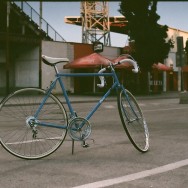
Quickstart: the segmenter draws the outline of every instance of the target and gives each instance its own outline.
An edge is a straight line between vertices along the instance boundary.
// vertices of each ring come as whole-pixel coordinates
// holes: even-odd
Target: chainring
[[[89,121],[84,118],[80,117],[75,117],[74,119],[70,120],[68,128],[68,133],[69,135],[73,140],[80,141],[86,140],[90,135],[91,133],[91,126],[89,122]]]

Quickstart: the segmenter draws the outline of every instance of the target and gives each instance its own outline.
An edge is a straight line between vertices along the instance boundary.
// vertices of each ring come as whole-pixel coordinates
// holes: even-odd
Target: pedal
[[[82,147],[84,148],[88,148],[89,146],[89,144],[84,141],[82,143]]]

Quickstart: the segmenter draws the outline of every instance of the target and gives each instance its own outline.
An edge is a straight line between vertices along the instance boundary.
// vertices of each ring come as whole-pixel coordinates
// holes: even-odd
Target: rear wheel
[[[37,117],[34,116],[45,96],[46,96],[46,92],[43,90],[35,88],[26,88],[17,91],[13,93],[3,100],[0,106],[0,137],[2,146],[9,152],[14,155],[21,158],[28,159],[38,159],[47,156],[52,153],[61,145],[65,138],[67,131],[67,117],[65,109],[61,103],[54,95],[50,94],[46,101],[42,107]],[[57,125],[56,127],[44,126],[40,126],[44,123],[47,125]],[[61,125],[63,128],[56,128]]]
[[[118,108],[121,120],[124,128],[131,142],[138,151],[143,152],[147,152],[149,148],[149,134],[147,125],[142,112],[136,100],[132,94],[128,91],[127,90],[123,90],[119,93],[118,100]]]

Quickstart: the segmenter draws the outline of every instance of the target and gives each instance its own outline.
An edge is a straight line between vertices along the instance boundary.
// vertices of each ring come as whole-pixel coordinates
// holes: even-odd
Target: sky
[[[61,36],[68,42],[81,42],[82,34],[81,28],[82,27],[64,23],[64,16],[80,16],[80,2],[43,2],[42,6],[43,8],[43,17]],[[160,16],[159,24],[163,25],[167,25],[170,27],[176,28],[188,32],[188,1],[181,1],[173,2],[169,1],[167,2],[158,2],[157,12]],[[128,36],[111,32],[110,37],[111,35],[111,45],[118,47],[124,47],[128,42]],[[118,12],[120,2],[109,2],[109,16],[123,16]],[[39,11],[39,2],[28,2],[38,13]]]

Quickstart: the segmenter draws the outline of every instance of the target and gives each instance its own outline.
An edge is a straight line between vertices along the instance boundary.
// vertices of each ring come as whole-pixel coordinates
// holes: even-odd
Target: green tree
[[[127,25],[127,29],[126,31],[130,37],[130,41],[135,40],[134,48],[135,46],[135,54],[132,54],[139,63],[140,67],[146,69],[150,69],[153,63],[162,62],[167,57],[171,47],[173,47],[173,42],[170,38],[168,41],[167,36],[168,26],[164,25],[164,26],[158,24],[157,22],[161,17],[156,13],[157,7],[157,0],[150,1],[152,0],[121,0],[119,13],[123,14],[128,22]]]

